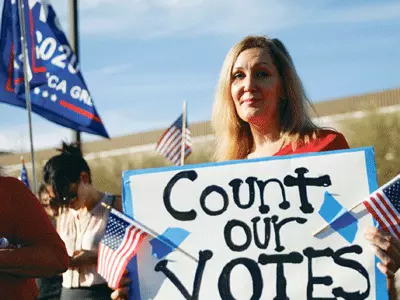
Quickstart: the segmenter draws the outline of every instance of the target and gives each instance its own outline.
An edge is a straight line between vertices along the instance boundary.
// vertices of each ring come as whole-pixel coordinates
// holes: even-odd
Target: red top
[[[0,249],[0,299],[14,299],[29,300],[37,299],[38,291],[33,277],[39,277],[43,275],[49,276],[53,273],[64,272],[68,266],[68,256],[63,242],[60,238],[51,222],[40,203],[27,187],[18,179],[10,177],[0,177],[0,237],[6,237],[13,245],[21,244],[23,248],[10,250]]]
[[[274,156],[281,156],[286,155],[307,153],[314,152],[319,152],[345,149],[349,149],[349,146],[344,136],[340,133],[335,131],[322,129],[318,131],[316,138],[311,140],[307,143],[302,142],[298,142],[294,151],[291,143],[287,145],[274,154]]]

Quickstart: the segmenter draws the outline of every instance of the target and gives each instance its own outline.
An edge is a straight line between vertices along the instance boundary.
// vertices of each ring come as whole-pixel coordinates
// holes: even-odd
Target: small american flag
[[[147,233],[134,226],[133,221],[126,216],[112,208],[107,223],[105,233],[99,245],[99,251],[97,268],[97,272],[107,280],[109,286],[114,289],[119,287],[123,275],[129,262],[137,252]]]
[[[167,159],[176,165],[180,165],[181,158],[182,136],[182,126],[183,114],[181,114],[179,118],[165,131],[159,140],[156,147],[156,151],[163,155]],[[185,158],[192,152],[192,148],[191,133],[188,127],[186,121],[185,136],[185,150],[184,154]]]
[[[22,157],[21,160],[22,165],[19,179],[30,189],[30,185],[28,177],[28,175],[25,165],[24,159]]]
[[[377,221],[383,230],[389,231],[394,237],[400,238],[400,175],[399,175],[370,195],[368,200],[363,201],[363,203],[367,209],[373,216]]]

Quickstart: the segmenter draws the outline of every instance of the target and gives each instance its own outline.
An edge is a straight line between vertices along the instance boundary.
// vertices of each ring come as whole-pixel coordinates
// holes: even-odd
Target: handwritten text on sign
[[[314,238],[311,233],[326,223],[318,213],[323,203],[326,192],[334,195],[343,206],[349,208],[358,200],[369,194],[368,168],[364,151],[358,151],[326,155],[308,156],[286,159],[247,161],[242,163],[205,165],[195,168],[164,169],[160,172],[136,174],[132,171],[126,172],[124,178],[129,175],[131,199],[125,199],[125,210],[143,223],[160,233],[170,227],[182,227],[191,233],[180,247],[199,259],[195,263],[177,250],[161,260],[149,259],[149,249],[144,249],[138,255],[138,277],[141,299],[149,299],[148,291],[153,290],[154,299],[313,299],[317,298],[332,299],[375,299],[376,283],[373,253],[363,237],[362,229],[373,224],[371,217],[367,215],[358,221],[359,230],[351,244],[336,232],[322,239]],[[164,278],[152,283],[155,274]]]

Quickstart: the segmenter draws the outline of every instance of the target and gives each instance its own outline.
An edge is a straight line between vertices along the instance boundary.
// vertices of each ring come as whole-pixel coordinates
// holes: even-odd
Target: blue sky
[[[400,87],[400,5],[400,1],[344,0],[245,0],[79,0],[80,36],[80,59],[83,74],[96,106],[112,138],[119,136],[169,126],[181,112],[183,99],[188,100],[188,123],[209,120],[217,79],[225,55],[232,45],[245,36],[251,34],[261,34],[279,38],[284,42],[293,57],[296,67],[311,100],[315,102],[346,96]],[[0,150],[29,151],[28,117],[25,110],[0,103]],[[34,147],[38,149],[58,146],[61,140],[71,140],[72,132],[34,115],[33,120]],[[53,0],[52,4],[66,32],[68,28],[68,0]],[[99,137],[83,133],[82,138],[85,142]]]

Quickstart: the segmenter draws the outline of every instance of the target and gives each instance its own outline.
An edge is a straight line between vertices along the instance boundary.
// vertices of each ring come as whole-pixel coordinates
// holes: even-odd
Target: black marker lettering
[[[307,178],[303,175],[308,172],[308,169],[303,167],[295,169],[295,173],[299,176],[296,178],[290,175],[289,175],[284,178],[284,184],[289,187],[298,186],[299,193],[301,202],[300,210],[304,213],[312,213],[314,210],[313,206],[308,202],[307,190],[307,186],[317,186],[322,187],[320,186],[326,187],[331,185],[331,181],[329,175],[326,175],[315,178]]]
[[[237,220],[232,220],[228,221],[224,228],[224,234],[225,240],[227,245],[232,251],[239,252],[246,250],[250,245],[252,238],[251,234],[251,230],[247,224],[241,221]],[[243,230],[246,236],[246,240],[244,244],[242,245],[238,245],[233,242],[232,237],[232,229],[235,227],[241,227]]]
[[[264,237],[265,235],[264,243],[261,242],[259,236],[257,228],[257,224],[260,219],[262,219],[258,216],[252,219],[253,227],[254,241],[257,247],[261,249],[267,249],[269,243],[271,232],[270,218],[266,217],[265,219],[264,217]]]
[[[326,286],[330,286],[333,282],[332,277],[328,276],[322,277],[313,277],[312,260],[313,258],[322,257],[333,257],[333,251],[330,247],[323,250],[315,250],[310,247],[303,250],[304,255],[308,258],[308,273],[307,296],[307,300],[333,300],[337,298],[321,298],[319,297],[314,299],[313,294],[314,285],[321,284]]]
[[[354,253],[361,254],[363,250],[360,246],[356,245],[345,247],[338,250],[334,253],[333,258],[335,263],[341,266],[353,269],[362,275],[366,279],[367,283],[367,288],[365,292],[361,293],[360,291],[351,293],[344,291],[342,287],[334,288],[331,292],[337,297],[342,298],[348,300],[362,300],[368,298],[370,291],[370,282],[369,275],[367,271],[359,262],[349,259],[342,258],[341,256],[348,253]]]
[[[255,199],[255,184],[254,184],[257,179],[256,177],[248,177],[246,180],[247,185],[248,183],[249,189],[249,200],[247,204],[243,204],[241,203],[239,194],[240,188],[243,182],[242,180],[237,178],[230,181],[229,184],[232,187],[233,199],[235,203],[239,208],[244,209],[250,208],[254,203]]]
[[[288,254],[276,254],[272,255],[262,254],[259,255],[258,262],[263,265],[272,264],[274,263],[277,264],[277,269],[276,284],[277,294],[274,300],[289,300],[286,293],[286,289],[287,283],[286,279],[284,275],[284,271],[283,264],[286,263],[299,264],[303,261],[303,257],[300,253],[296,252],[292,252]]]
[[[280,232],[281,227],[286,224],[290,222],[295,221],[300,224],[302,224],[306,223],[307,219],[299,217],[292,217],[284,219],[278,223],[277,224],[278,216],[274,215],[271,219],[274,227],[275,237],[276,246],[275,251],[280,252],[281,252],[286,248],[281,245]]]
[[[173,217],[177,220],[184,221],[190,221],[196,219],[196,211],[192,210],[183,212],[177,210],[172,207],[171,202],[171,192],[174,185],[181,179],[186,178],[192,181],[196,180],[198,174],[193,169],[188,171],[184,171],[180,172],[173,176],[166,186],[164,190],[163,195],[164,204],[166,209],[171,215]]]
[[[206,187],[203,191],[200,197],[200,202],[201,206],[205,213],[211,216],[216,216],[221,214],[226,211],[227,208],[229,203],[229,199],[227,194],[225,190],[221,187],[216,185],[213,185]],[[221,195],[223,200],[223,206],[220,210],[214,211],[210,210],[206,205],[206,199],[208,195],[212,193],[213,192],[215,192]]]
[[[222,300],[235,300],[231,292],[230,277],[232,271],[236,266],[241,264],[247,268],[252,278],[253,286],[253,293],[250,300],[256,300],[260,299],[262,293],[263,287],[263,281],[260,269],[255,261],[248,258],[237,258],[228,263],[223,269],[219,278],[218,283],[218,287],[220,295]]]
[[[205,267],[207,261],[211,259],[213,255],[212,251],[209,250],[199,251],[199,260],[194,279],[192,295],[190,295],[186,288],[185,288],[181,282],[171,270],[167,266],[168,261],[164,260],[160,261],[155,267],[155,272],[161,272],[175,285],[186,300],[198,300],[199,293],[203,274]]]

